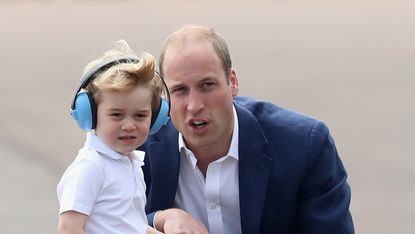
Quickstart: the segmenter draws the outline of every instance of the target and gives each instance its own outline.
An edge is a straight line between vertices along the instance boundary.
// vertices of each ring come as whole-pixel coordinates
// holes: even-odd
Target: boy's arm
[[[63,213],[59,215],[58,233],[61,234],[68,234],[66,233],[75,234],[84,234],[85,232],[85,226],[88,219],[88,216],[84,214],[74,211],[68,211]]]

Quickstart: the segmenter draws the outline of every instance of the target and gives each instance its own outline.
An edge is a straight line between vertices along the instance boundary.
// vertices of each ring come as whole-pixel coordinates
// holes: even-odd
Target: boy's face
[[[151,121],[151,108],[152,94],[151,89],[139,86],[128,92],[103,92],[101,101],[97,106],[97,126],[95,130],[97,135],[105,144],[121,154],[127,155],[132,151],[145,142],[147,138]]]

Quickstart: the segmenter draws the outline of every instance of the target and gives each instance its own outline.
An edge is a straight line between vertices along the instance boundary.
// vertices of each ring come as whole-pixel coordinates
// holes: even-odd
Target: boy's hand
[[[163,233],[158,231],[152,227],[148,226],[147,233],[148,234],[161,234]]]

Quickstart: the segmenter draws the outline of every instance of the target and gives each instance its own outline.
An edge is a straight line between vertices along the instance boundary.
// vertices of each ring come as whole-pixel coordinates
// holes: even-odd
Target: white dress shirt
[[[204,223],[211,234],[237,234],[241,232],[238,172],[238,138],[239,134],[237,114],[235,108],[233,108],[234,118],[234,128],[230,148],[227,154],[215,161],[209,164],[205,178],[197,166],[197,160],[193,153],[187,148],[181,134],[179,134],[180,166],[179,180],[175,198],[174,207],[183,209],[194,216],[197,219]]]

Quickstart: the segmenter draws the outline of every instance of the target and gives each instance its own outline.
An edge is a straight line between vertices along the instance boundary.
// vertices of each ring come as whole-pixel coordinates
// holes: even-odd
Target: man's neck
[[[222,146],[197,147],[193,147],[189,148],[193,153],[197,160],[197,166],[204,176],[206,176],[207,169],[210,163],[211,163],[217,160],[222,157],[226,156],[229,150],[230,144],[230,140],[226,144],[222,144]]]

